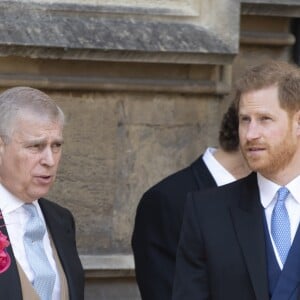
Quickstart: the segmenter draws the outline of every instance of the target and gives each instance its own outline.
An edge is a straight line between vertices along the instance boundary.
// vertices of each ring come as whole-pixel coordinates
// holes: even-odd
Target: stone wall
[[[78,247],[86,273],[86,299],[140,299],[134,278],[134,268],[130,242],[136,207],[143,192],[165,176],[191,163],[208,146],[216,146],[220,119],[230,100],[231,79],[239,76],[245,67],[269,58],[291,60],[291,50],[296,40],[291,31],[291,23],[295,17],[300,16],[300,6],[297,1],[255,1],[217,0],[155,1],[133,1],[71,0],[47,0],[39,1],[12,0],[0,2],[0,89],[18,85],[28,85],[42,89],[52,96],[65,111],[67,120],[63,158],[57,181],[49,197],[70,209],[76,218]]]

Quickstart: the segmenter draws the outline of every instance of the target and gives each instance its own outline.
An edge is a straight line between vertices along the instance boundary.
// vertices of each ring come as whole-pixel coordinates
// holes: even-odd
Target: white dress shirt
[[[23,238],[25,230],[25,227],[29,217],[26,211],[23,207],[24,202],[20,200],[13,195],[8,191],[0,184],[0,207],[6,226],[13,252],[16,259],[21,266],[30,282],[33,282],[34,275],[31,269],[27,259],[23,242]],[[55,262],[53,256],[48,233],[47,229],[43,239],[44,248],[49,261],[52,267],[56,274],[56,278],[52,298],[52,300],[60,300],[60,282],[58,273]],[[44,218],[41,210],[37,200],[32,203],[36,206],[39,215],[46,228],[46,226]]]
[[[267,224],[273,247],[276,257],[278,263],[281,269],[283,268],[279,255],[271,234],[271,215],[277,199],[277,192],[280,187],[279,185],[267,179],[260,174],[257,174],[261,203],[264,208]],[[285,203],[288,213],[290,221],[291,229],[291,241],[293,242],[299,224],[300,218],[300,175],[284,186],[290,191],[290,193],[285,201]]]
[[[207,148],[202,157],[204,162],[212,175],[218,186],[224,185],[232,182],[236,180],[234,176],[223,167],[215,158],[213,154],[218,149],[210,147],[208,148]]]

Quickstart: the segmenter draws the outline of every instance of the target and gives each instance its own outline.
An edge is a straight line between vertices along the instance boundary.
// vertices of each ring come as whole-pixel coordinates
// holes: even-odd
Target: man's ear
[[[297,135],[300,136],[300,110],[296,112],[295,115],[295,119],[297,127]]]
[[[3,156],[5,144],[4,141],[2,137],[0,137],[0,165],[2,165],[2,160],[3,158],[2,159]]]
[[[0,137],[0,158],[1,160],[1,155],[4,153],[4,149],[5,145],[4,141],[2,137]]]

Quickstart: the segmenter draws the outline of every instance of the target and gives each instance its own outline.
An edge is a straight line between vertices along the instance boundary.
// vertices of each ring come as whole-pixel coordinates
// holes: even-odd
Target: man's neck
[[[251,171],[248,166],[241,153],[239,150],[231,152],[227,152],[220,148],[215,151],[214,156],[217,161],[229,172],[237,179],[239,179],[248,175]]]

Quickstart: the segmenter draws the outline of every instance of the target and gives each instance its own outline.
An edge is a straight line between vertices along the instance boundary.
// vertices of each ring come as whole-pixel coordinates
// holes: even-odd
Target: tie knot
[[[46,231],[45,226],[40,217],[38,214],[37,208],[32,204],[24,204],[23,206],[26,211],[29,215],[27,222],[25,227],[24,238],[27,238],[32,241],[41,240],[42,240],[44,236]]]
[[[29,203],[31,204],[28,203],[27,205],[27,203],[23,205],[24,209],[28,212],[31,218],[36,217],[34,216],[38,216],[38,213],[36,208],[33,204]]]
[[[289,195],[289,191],[286,187],[282,187],[280,188],[279,188],[278,192],[278,196],[277,200],[280,201],[285,201],[288,195]]]

